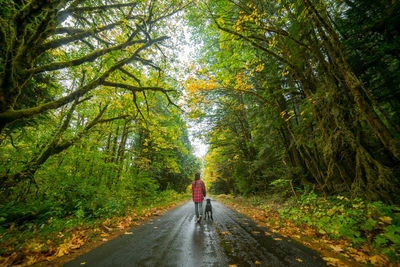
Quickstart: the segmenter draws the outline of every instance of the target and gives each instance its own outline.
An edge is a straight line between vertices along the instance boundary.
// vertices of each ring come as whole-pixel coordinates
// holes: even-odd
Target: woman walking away
[[[200,173],[196,173],[195,175],[195,179],[192,183],[192,198],[195,205],[195,213],[197,218],[197,222],[200,223],[203,215],[202,202],[203,200],[206,195],[206,190],[204,182],[200,179]]]

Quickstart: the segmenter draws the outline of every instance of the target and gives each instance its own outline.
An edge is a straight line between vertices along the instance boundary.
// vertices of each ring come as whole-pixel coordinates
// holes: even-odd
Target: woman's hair
[[[199,180],[200,178],[200,173],[197,172],[195,175],[195,180]]]

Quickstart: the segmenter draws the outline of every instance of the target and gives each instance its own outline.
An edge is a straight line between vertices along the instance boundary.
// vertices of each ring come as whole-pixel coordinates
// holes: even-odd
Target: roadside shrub
[[[48,218],[52,216],[58,216],[61,212],[60,206],[55,205],[51,200],[33,200],[35,201],[23,202],[11,201],[5,204],[0,204],[0,231],[3,232],[4,230],[12,225],[18,226],[29,223],[34,223],[39,224],[43,222]]]
[[[328,235],[331,239],[344,238],[349,240],[356,246],[366,242],[378,251],[392,257],[397,257],[396,253],[400,248],[400,208],[387,205],[381,202],[375,202],[369,203],[359,199],[355,199],[351,200],[344,196],[336,196],[328,198],[319,197],[315,192],[310,193],[300,195],[297,201],[293,200],[286,208],[280,210],[280,213],[283,218],[287,218],[295,222],[296,225],[306,224],[317,229],[321,235]]]

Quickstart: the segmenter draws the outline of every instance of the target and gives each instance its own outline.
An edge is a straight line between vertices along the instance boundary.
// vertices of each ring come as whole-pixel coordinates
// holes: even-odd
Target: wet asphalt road
[[[194,205],[191,201],[174,209],[146,224],[131,230],[132,234],[126,234],[112,240],[64,265],[69,267],[74,266],[188,266],[192,267],[203,266],[227,266],[232,263],[241,266],[326,266],[317,253],[292,240],[280,236],[264,228],[259,227],[247,217],[228,208],[216,201],[212,200],[214,221],[204,219],[200,224],[196,223],[194,212]]]

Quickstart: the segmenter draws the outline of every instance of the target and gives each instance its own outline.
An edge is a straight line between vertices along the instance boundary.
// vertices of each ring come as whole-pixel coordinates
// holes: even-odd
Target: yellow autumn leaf
[[[370,262],[375,266],[385,266],[383,265],[387,264],[387,258],[386,260],[385,256],[381,255],[375,255],[370,257],[369,258]]]
[[[264,68],[264,64],[261,64],[257,66],[255,70],[257,72],[261,72]]]
[[[339,262],[339,259],[334,258],[330,257],[324,257],[321,259],[325,260],[328,264],[329,265],[335,264]]]
[[[69,249],[62,244],[57,251],[55,255],[57,257],[59,257],[69,254]]]
[[[340,246],[334,245],[330,245],[330,246],[334,251],[338,252],[342,252],[343,250]]]
[[[387,216],[382,216],[384,217],[380,217],[379,220],[384,223],[389,224],[391,224],[392,220],[392,218]]]
[[[35,242],[31,242],[27,247],[28,250],[35,252],[40,252],[42,250],[43,244],[40,243],[36,241]]]

